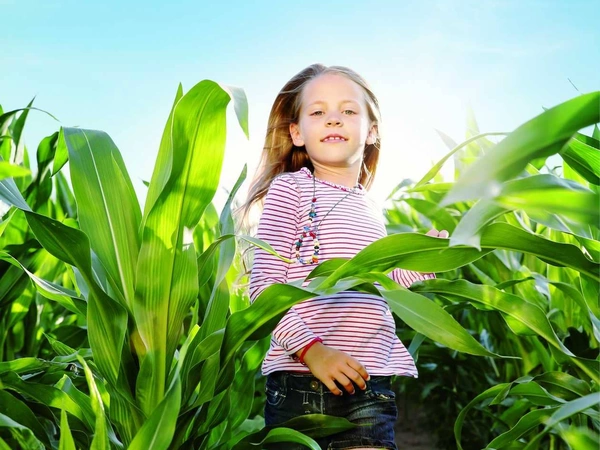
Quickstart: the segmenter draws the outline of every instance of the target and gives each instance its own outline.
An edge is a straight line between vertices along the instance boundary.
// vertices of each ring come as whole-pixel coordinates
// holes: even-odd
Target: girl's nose
[[[329,126],[337,126],[341,125],[342,121],[341,120],[337,115],[334,115],[329,117],[326,123]]]

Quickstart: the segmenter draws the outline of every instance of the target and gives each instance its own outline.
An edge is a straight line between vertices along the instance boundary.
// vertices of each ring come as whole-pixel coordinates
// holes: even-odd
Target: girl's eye
[[[323,111],[315,111],[310,114],[310,115],[319,116],[323,114]]]
[[[352,110],[346,109],[348,110],[344,110],[343,113],[347,115],[352,115],[357,114]]]

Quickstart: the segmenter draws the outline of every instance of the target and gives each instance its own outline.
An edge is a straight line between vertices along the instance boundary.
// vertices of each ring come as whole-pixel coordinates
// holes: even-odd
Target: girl
[[[256,249],[250,282],[250,297],[252,301],[270,284],[305,279],[319,262],[333,258],[350,258],[372,242],[386,235],[381,211],[367,193],[373,181],[379,157],[380,140],[378,129],[380,112],[377,99],[360,76],[348,68],[315,64],[298,73],[280,91],[271,110],[262,158],[245,206],[247,212],[252,205],[264,203],[256,237],[270,243],[278,253],[294,260],[288,264],[260,249]],[[291,308],[273,332],[270,348],[261,368],[267,377],[265,419],[267,425],[279,424],[300,415],[317,413],[340,416],[362,426],[318,440],[321,447],[329,449],[364,449],[375,448],[396,449],[393,430],[397,414],[391,383],[391,375],[418,376],[414,361],[395,334],[395,323],[385,300],[377,296],[358,292],[347,291],[333,295],[309,299]],[[432,278],[434,274],[423,274],[396,269],[389,276],[408,288],[414,281]],[[428,235],[446,237],[448,232],[433,230]],[[283,448],[296,448],[289,442]]]

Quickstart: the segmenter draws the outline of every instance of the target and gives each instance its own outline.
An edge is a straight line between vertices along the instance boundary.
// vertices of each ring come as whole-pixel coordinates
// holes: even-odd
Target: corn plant
[[[413,291],[431,296],[458,319],[488,350],[519,359],[476,359],[424,343],[422,336],[412,334],[413,348],[423,368],[420,381],[409,383],[406,389],[419,389],[424,395],[413,400],[435,405],[435,427],[440,427],[440,421],[455,422],[454,431],[457,448],[561,448],[594,448],[598,439],[598,351],[600,310],[598,306],[600,195],[600,134],[596,125],[592,137],[581,134],[580,129],[598,122],[598,92],[579,97],[549,110],[510,133],[479,133],[475,120],[470,117],[467,141],[457,145],[447,135],[439,134],[452,150],[417,183],[405,181],[394,194],[395,207],[387,211],[391,230],[422,229],[432,226],[451,230],[450,248],[473,247],[485,253],[482,258],[448,272],[444,279],[431,280],[414,287]],[[443,163],[451,157],[455,158],[458,182],[445,184],[439,177],[432,183]],[[441,442],[445,449],[452,447],[448,426],[442,428]],[[563,158],[560,168],[546,166],[547,158],[554,154]],[[491,134],[509,136],[496,145],[486,138]]]

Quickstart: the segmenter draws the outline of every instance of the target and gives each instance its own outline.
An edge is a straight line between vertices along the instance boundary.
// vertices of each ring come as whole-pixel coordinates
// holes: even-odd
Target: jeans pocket
[[[369,383],[366,394],[371,398],[375,400],[386,401],[395,401],[396,396],[389,383],[378,383],[377,381]]]
[[[266,397],[266,401],[270,406],[277,407],[282,404],[286,397],[286,391],[285,387],[275,382],[269,377],[267,380],[265,387]]]

